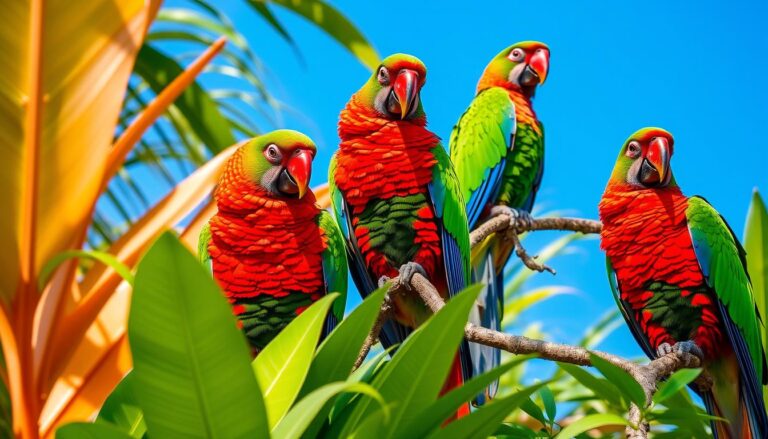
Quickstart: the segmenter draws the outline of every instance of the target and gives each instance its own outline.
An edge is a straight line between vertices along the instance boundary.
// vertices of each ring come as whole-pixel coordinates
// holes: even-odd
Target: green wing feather
[[[513,147],[516,128],[514,105],[506,90],[498,87],[492,87],[478,94],[453,128],[449,141],[451,158],[456,167],[456,174],[458,178],[463,198],[467,204],[467,212],[471,225],[476,222],[484,206],[494,198],[499,186],[508,150]]]
[[[332,310],[338,321],[342,321],[347,298],[348,267],[345,249],[344,239],[338,226],[331,216],[327,211],[322,211],[318,218],[318,225],[328,239],[327,243],[327,247],[322,254],[323,262],[323,270],[326,286],[326,293],[336,292],[341,295],[334,303]]]
[[[469,234],[467,218],[464,202],[459,183],[449,156],[439,143],[432,151],[437,161],[433,169],[432,181],[429,188],[436,215],[441,219],[444,232],[454,243],[443,242],[443,250],[447,253],[451,252],[456,254],[446,254],[446,271],[457,270],[463,277],[463,286],[459,287],[459,291],[469,284],[470,274],[470,255]],[[448,272],[449,284],[452,273]],[[454,283],[459,283],[460,279],[454,279]]]
[[[207,221],[202,228],[198,240],[198,257],[201,263],[210,270],[212,269],[212,261],[209,252],[208,248],[211,238],[210,224]]]
[[[746,269],[745,252],[730,228],[722,217],[707,201],[700,197],[690,197],[686,215],[690,233],[699,264],[708,284],[714,291],[743,338],[755,368],[758,382],[762,382],[764,367],[764,355],[762,345],[760,327],[761,323],[753,295],[752,288]]]

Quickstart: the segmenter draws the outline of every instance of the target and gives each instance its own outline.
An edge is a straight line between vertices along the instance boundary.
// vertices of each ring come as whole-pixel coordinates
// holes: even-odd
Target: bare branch
[[[528,231],[550,230],[571,231],[586,234],[596,234],[600,233],[602,226],[599,221],[576,218],[551,218],[544,218],[534,219],[529,227],[522,223],[515,225],[518,233]],[[470,245],[473,247],[480,243],[491,234],[507,230],[511,220],[509,216],[505,215],[500,215],[491,219],[475,228],[470,235]]]
[[[381,306],[381,309],[373,326],[369,334],[365,340],[358,357],[354,363],[353,370],[358,369],[370,351],[371,347],[377,343],[379,335],[384,324],[388,319],[392,317],[394,308],[393,307],[389,296],[387,293]]]
[[[539,272],[547,271],[554,275],[556,271],[547,265],[536,261],[537,256],[531,257],[524,248],[516,232],[507,232],[511,238],[515,246],[517,256],[518,256],[527,268]]]

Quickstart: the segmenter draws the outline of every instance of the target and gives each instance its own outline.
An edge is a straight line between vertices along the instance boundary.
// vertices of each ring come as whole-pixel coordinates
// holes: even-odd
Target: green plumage
[[[327,238],[327,247],[322,254],[323,262],[323,270],[326,286],[326,294],[333,293],[339,293],[340,297],[335,300],[332,310],[333,314],[338,322],[343,319],[347,293],[348,281],[347,275],[348,271],[348,263],[346,257],[344,238],[341,233],[339,227],[332,217],[327,211],[323,210],[318,217],[318,225]]]
[[[518,124],[513,148],[508,153],[500,188],[495,203],[517,208],[531,209],[533,204],[532,196],[535,196],[541,171],[543,167],[544,147],[543,126],[539,123],[540,135],[530,124]]]
[[[760,320],[746,268],[745,252],[727,224],[717,211],[705,200],[699,197],[690,197],[686,215],[691,236],[700,266],[707,282],[725,307],[730,318],[739,330],[746,343],[757,374],[758,382],[763,382],[764,358],[760,332]]]
[[[419,193],[405,197],[395,197],[385,200],[377,199],[371,200],[359,218],[359,225],[369,229],[370,245],[386,256],[394,265],[398,266],[411,261],[418,248],[414,245],[416,232],[414,228],[414,222],[418,219],[417,210],[427,205],[427,200],[425,194]]]

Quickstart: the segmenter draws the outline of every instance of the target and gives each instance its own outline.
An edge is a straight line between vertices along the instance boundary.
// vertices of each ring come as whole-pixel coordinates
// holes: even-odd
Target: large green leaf
[[[387,288],[381,288],[370,295],[337,326],[323,342],[318,349],[300,393],[303,396],[328,383],[347,379],[358,356],[363,343],[367,337],[379,313]]]
[[[754,297],[763,320],[768,319],[768,211],[759,193],[756,189],[753,193],[747,216],[744,232],[744,247],[746,251],[747,267],[752,284]],[[768,345],[768,327],[763,325],[762,339],[764,347]]]
[[[557,436],[557,438],[568,439],[572,438],[580,434],[598,427],[613,425],[627,425],[627,421],[623,418],[615,414],[605,413],[607,414],[596,414],[588,415],[575,421],[563,429]]]
[[[230,308],[219,288],[208,272],[174,235],[166,231],[153,245],[138,266],[128,325],[128,333],[134,365],[134,379],[133,392],[143,411],[149,433],[156,438],[174,437],[197,438],[241,438],[268,437],[267,417],[260,389],[251,369],[249,351],[243,335],[238,330]]]
[[[55,439],[131,439],[131,436],[114,426],[107,424],[82,423],[71,423],[58,428],[55,435]]]
[[[171,108],[177,109],[187,123],[184,125],[200,139],[212,153],[218,152],[235,143],[235,139],[228,121],[221,113],[217,104],[199,84],[195,82],[183,92]],[[182,72],[181,66],[175,61],[150,45],[146,43],[140,51],[135,64],[134,70],[150,87],[155,93],[159,93],[177,76]]]
[[[639,407],[644,409],[646,402],[646,398],[643,389],[637,381],[627,372],[619,367],[596,355],[592,354],[589,356],[592,364],[608,381],[619,389],[627,403],[633,403]]]
[[[329,309],[335,299],[339,297],[338,293],[333,293],[322,298],[305,310],[288,325],[261,351],[252,364],[253,370],[263,392],[266,405],[269,425],[272,429],[286,413],[295,400],[303,384],[311,363]]]
[[[431,431],[438,427],[462,405],[470,401],[491,383],[503,374],[522,363],[523,362],[517,359],[500,366],[486,373],[473,378],[460,387],[448,392],[434,403],[423,409],[419,415],[411,419],[409,423],[404,423],[396,427],[395,437],[402,437],[406,435],[413,437],[424,437]],[[523,361],[531,358],[524,356]]]
[[[433,434],[429,436],[429,439],[471,438],[484,438],[495,432],[505,417],[511,412],[520,406],[530,395],[541,387],[544,383],[540,383],[521,390],[510,396],[500,399],[494,401],[465,417],[450,423],[445,428],[438,430]]]
[[[380,61],[379,55],[358,29],[339,11],[324,1],[320,0],[269,0],[269,2],[282,6],[302,16],[320,28],[349,50],[357,59],[371,71],[377,68]],[[254,3],[260,0],[249,0]]]
[[[118,427],[123,431],[128,433],[131,437],[139,439],[146,435],[147,429],[143,412],[139,406],[133,393],[134,374],[130,371],[116,387],[104,403],[98,415],[96,423],[107,423]]]
[[[702,369],[698,368],[696,369],[682,369],[675,372],[664,382],[659,387],[657,391],[652,398],[653,402],[658,404],[665,401],[685,387],[699,376]]]
[[[276,439],[297,439],[302,436],[311,423],[320,415],[324,407],[328,405],[332,398],[343,392],[351,392],[363,394],[373,398],[385,409],[384,400],[374,388],[364,383],[340,382],[325,385],[315,390],[297,403],[276,426],[273,431],[272,437]]]
[[[439,392],[443,386],[463,335],[469,311],[475,300],[481,286],[476,284],[454,297],[439,311],[413,332],[398,350],[387,366],[371,383],[382,395],[388,403],[396,403],[390,421],[393,426],[410,422],[421,410],[436,400]],[[369,399],[359,399],[341,435],[345,436],[355,429],[367,416],[371,415],[376,408]],[[391,437],[395,430],[390,428],[384,437]]]

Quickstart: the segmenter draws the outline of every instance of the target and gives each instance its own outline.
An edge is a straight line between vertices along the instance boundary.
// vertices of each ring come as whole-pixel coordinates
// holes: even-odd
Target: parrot
[[[478,83],[475,97],[453,128],[449,141],[450,153],[465,201],[470,230],[491,218],[504,213],[512,219],[511,228],[519,221],[530,224],[530,214],[542,178],[544,166],[544,128],[533,110],[532,102],[537,86],[545,82],[549,69],[549,47],[542,42],[526,41],[505,48],[490,61]],[[515,245],[500,235],[494,234],[474,249],[471,255],[473,281],[484,285],[471,318],[473,323],[495,330],[500,330],[504,304],[503,271]],[[499,365],[501,358],[499,349],[471,343],[470,349],[474,364],[480,368],[475,373],[483,373]],[[494,396],[499,386],[497,381],[475,400],[478,405]]]
[[[325,321],[322,333],[325,338],[343,317],[346,302],[348,271],[343,236],[331,214],[317,206],[314,194],[308,187],[316,145],[305,134],[290,130],[277,130],[242,142],[226,164],[214,194],[217,211],[201,230],[198,251],[202,263],[209,268],[231,305],[239,326],[245,335],[255,356],[287,325],[304,310],[322,297],[333,292],[340,294]]]
[[[346,240],[350,272],[363,298],[392,277],[399,276],[405,288],[409,288],[411,276],[419,272],[433,283],[442,297],[449,298],[464,289],[469,279],[469,235],[464,204],[452,164],[437,135],[428,130],[420,93],[426,81],[426,67],[418,58],[404,54],[394,54],[384,59],[364,85],[352,96],[340,114],[338,129],[341,144],[332,159],[329,171],[329,190],[335,215]],[[386,322],[379,339],[386,348],[403,342],[410,333],[431,315],[419,297],[399,295],[394,297],[395,319]],[[444,390],[459,386],[473,375],[465,340],[453,362]],[[468,413],[469,407],[462,407],[456,417]]]
[[[701,196],[684,196],[673,175],[669,164],[674,151],[674,139],[668,131],[652,127],[641,129],[630,136],[623,145],[599,205],[599,214],[602,221],[601,248],[606,252],[609,283],[616,301],[637,342],[652,360],[672,352],[688,352],[699,358],[703,368],[713,379],[712,389],[693,387],[702,398],[709,414],[723,418],[728,422],[713,421],[712,428],[715,439],[768,438],[768,421],[761,391],[768,375],[761,336],[761,321],[746,268],[745,251],[724,218]]]

